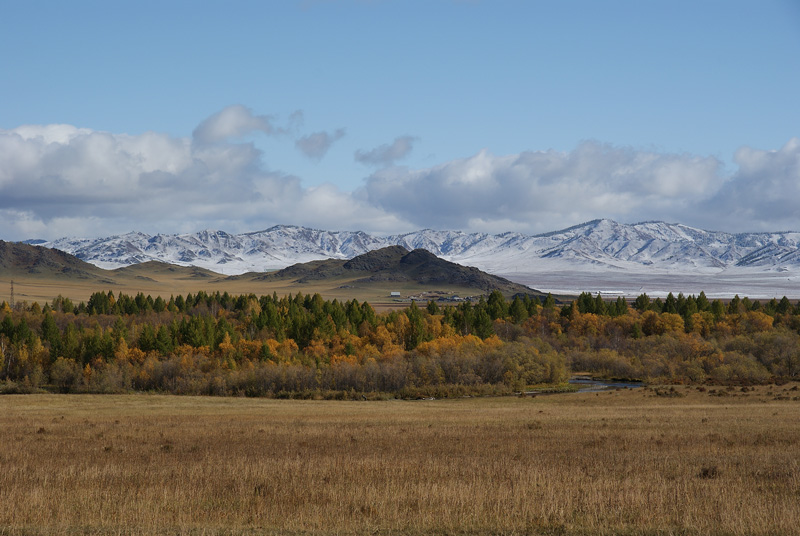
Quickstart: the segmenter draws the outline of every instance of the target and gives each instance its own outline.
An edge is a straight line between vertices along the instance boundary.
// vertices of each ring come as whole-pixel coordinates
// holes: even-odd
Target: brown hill
[[[266,281],[292,280],[299,285],[328,280],[347,280],[354,284],[382,283],[386,282],[409,283],[431,287],[439,286],[458,287],[483,293],[498,290],[509,295],[520,293],[527,294],[541,294],[530,288],[481,271],[473,267],[467,267],[442,259],[423,249],[417,249],[410,252],[401,246],[391,246],[369,252],[349,260],[328,260],[297,264],[275,272],[254,276],[255,280]]]
[[[119,276],[142,278],[149,278],[155,280],[163,276],[173,276],[185,279],[210,279],[221,278],[220,274],[211,271],[206,269],[192,266],[187,267],[156,261],[145,262],[111,270],[110,273]]]
[[[158,280],[166,276],[198,279],[221,278],[220,274],[196,267],[184,267],[156,261],[151,261],[112,270],[105,270],[60,250],[0,240],[0,277],[21,277],[30,276],[43,278],[54,277],[64,279],[74,278],[88,280],[93,279],[113,284],[117,280],[124,280],[132,278]]]
[[[182,267],[159,262],[149,262],[113,270],[104,270],[59,250],[19,243],[0,241],[0,302],[12,302],[12,287],[17,301],[47,303],[60,294],[76,301],[85,301],[94,292],[101,290],[112,290],[133,295],[139,292],[167,297],[172,294],[214,289],[213,284],[225,280],[219,274],[193,267]]]
[[[109,276],[106,272],[67,253],[58,250],[18,243],[0,241],[0,273],[7,277],[14,276],[52,277],[88,279],[102,279]]]
[[[280,295],[301,291],[305,293],[318,292],[328,299],[358,299],[380,304],[393,291],[402,291],[403,295],[412,295],[427,291],[440,291],[459,295],[484,294],[496,289],[507,295],[520,293],[540,294],[529,288],[480,271],[443,260],[424,250],[408,251],[398,245],[373,251],[349,260],[326,260],[294,265],[277,272],[247,274],[240,276],[228,277],[195,267],[184,267],[153,261],[112,270],[104,270],[61,251],[38,246],[0,241],[0,301],[10,301],[13,287],[17,301],[48,303],[59,294],[79,302],[87,300],[91,294],[99,290],[122,292],[132,295],[139,293],[165,297],[199,291],[226,291],[232,294],[260,294],[276,292]]]

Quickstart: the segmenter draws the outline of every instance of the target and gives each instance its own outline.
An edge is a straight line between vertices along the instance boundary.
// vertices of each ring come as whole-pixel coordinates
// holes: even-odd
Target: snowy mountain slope
[[[189,234],[152,236],[135,233],[96,239],[76,239],[64,238],[43,244],[75,255],[83,260],[105,268],[114,268],[151,260],[201,267],[229,275],[247,272],[280,269],[295,263],[326,259],[347,259],[385,246],[400,245],[409,250],[422,248],[449,261],[472,266],[497,274],[537,274],[546,267],[587,271],[615,270],[635,273],[712,274],[736,267],[754,269],[763,272],[800,272],[800,232],[736,234],[706,231],[678,224],[651,222],[624,224],[609,220],[596,220],[555,232],[532,236],[516,233],[490,234],[427,230],[384,237],[370,235],[362,232],[326,231],[293,226],[277,226],[261,231],[235,235],[220,231],[207,230]]]

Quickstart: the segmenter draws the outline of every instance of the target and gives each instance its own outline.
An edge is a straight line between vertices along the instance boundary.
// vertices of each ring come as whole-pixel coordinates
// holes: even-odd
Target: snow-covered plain
[[[661,270],[641,271],[616,271],[563,269],[545,262],[538,270],[525,273],[515,272],[497,274],[518,283],[556,294],[574,294],[584,291],[601,294],[611,297],[622,296],[631,298],[645,292],[652,297],[664,297],[670,292],[698,295],[702,290],[708,297],[731,298],[736,295],[762,300],[781,297],[800,298],[800,276],[796,270],[791,274],[734,267],[715,273],[669,273]]]
[[[445,259],[505,277],[543,291],[574,294],[584,291],[614,295],[634,296],[645,292],[656,297],[669,292],[727,297],[737,294],[760,299],[785,296],[800,298],[800,232],[734,234],[701,230],[682,225],[653,222],[622,224],[609,220],[596,220],[559,231],[533,236],[516,233],[490,234],[427,230],[391,236],[374,236],[362,232],[328,231],[292,226],[276,226],[263,231],[235,235],[211,230],[179,235],[150,235],[135,233],[96,239],[63,238],[42,245],[62,250],[103,268],[115,268],[152,260],[202,267],[227,275],[275,270],[297,263],[323,259],[347,259],[388,245],[401,245],[409,249],[423,248]]]

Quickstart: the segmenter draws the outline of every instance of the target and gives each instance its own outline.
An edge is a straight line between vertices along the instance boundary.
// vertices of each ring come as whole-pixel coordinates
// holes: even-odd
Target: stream
[[[616,389],[639,388],[644,386],[643,382],[612,380],[602,380],[593,378],[590,376],[578,375],[570,378],[569,383],[578,387],[577,393],[606,391]]]

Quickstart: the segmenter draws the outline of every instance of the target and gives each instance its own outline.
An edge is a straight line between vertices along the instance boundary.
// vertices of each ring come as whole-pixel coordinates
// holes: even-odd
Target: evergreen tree
[[[164,299],[160,297],[162,296],[158,296],[154,301],[153,308],[154,311],[158,313],[164,312],[167,308],[167,304]]]
[[[696,300],[697,306],[699,312],[710,311],[711,309],[711,305],[704,292],[702,290]]]
[[[17,343],[17,344],[27,342],[31,334],[31,332],[27,322],[23,316],[15,327],[12,342]]]
[[[161,325],[156,333],[155,344],[155,349],[162,355],[167,355],[174,350],[174,343],[168,329],[165,325]]]
[[[671,291],[667,297],[664,303],[663,307],[662,312],[666,313],[677,314],[678,310],[678,305],[677,301]]]
[[[791,304],[789,299],[784,295],[778,304],[776,311],[780,314],[784,314],[788,313],[791,309]]]
[[[685,322],[689,322],[692,316],[693,315],[699,312],[697,304],[697,300],[693,296],[689,296],[685,301],[682,307],[679,311],[679,314],[683,317]]]
[[[600,315],[607,315],[608,313],[606,304],[602,297],[600,293],[598,293],[594,301],[594,313]]]
[[[40,331],[41,339],[49,345],[51,362],[53,362],[60,356],[61,350],[61,334],[50,311],[46,311],[43,316]]]
[[[453,316],[453,327],[463,335],[472,334],[474,321],[474,313],[472,305],[469,301],[463,301],[457,308]]]
[[[682,315],[685,309],[688,297],[687,299],[682,292],[679,292],[676,301],[677,314],[681,314]]]
[[[148,323],[144,323],[141,327],[138,339],[138,347],[141,351],[146,352],[157,350],[156,333],[152,324]]]
[[[110,310],[110,301],[109,296],[113,296],[110,290],[108,294],[101,291],[92,294],[89,299],[87,306],[88,313],[91,315],[109,314]]]
[[[10,312],[4,316],[2,323],[0,321],[0,334],[5,335],[9,340],[13,342],[14,337],[16,328]]]
[[[361,306],[361,310],[364,320],[373,328],[377,327],[377,317],[375,312],[371,305],[368,302],[364,301]]]
[[[509,313],[513,322],[517,324],[520,324],[526,320],[529,316],[528,308],[526,306],[524,299],[520,299],[520,296],[515,296],[509,308]]]
[[[501,319],[505,318],[508,314],[508,305],[505,298],[499,290],[493,290],[490,294],[487,303],[487,313],[492,320]]]
[[[639,295],[634,302],[634,307],[637,311],[642,312],[649,310],[650,306],[650,298],[646,293],[642,293],[644,294]]]
[[[716,321],[717,320],[725,315],[725,307],[723,303],[718,299],[716,299],[711,302],[710,310]]]
[[[578,297],[573,304],[574,308],[575,306],[579,312],[584,314],[589,313],[594,313],[596,304],[594,299],[589,292],[582,292]]]
[[[542,306],[541,300],[536,296],[525,295],[523,298],[523,303],[528,314],[528,316],[534,316],[538,315],[539,310]]]
[[[616,299],[614,311],[614,316],[622,316],[628,313],[628,305],[626,300],[621,296]]]
[[[478,305],[475,309],[473,331],[475,335],[483,339],[487,338],[494,334],[493,323],[487,307]]]

